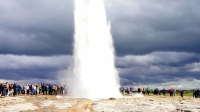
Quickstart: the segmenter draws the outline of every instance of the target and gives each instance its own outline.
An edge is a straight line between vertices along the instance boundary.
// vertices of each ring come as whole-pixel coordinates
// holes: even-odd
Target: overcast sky
[[[111,23],[111,32],[113,37],[116,54],[116,66],[119,72],[121,86],[145,87],[149,86],[153,88],[157,87],[162,88],[164,87],[169,88],[169,87],[190,89],[195,88],[200,88],[200,12],[200,0],[125,0],[104,0],[107,14],[107,18]],[[57,81],[58,72],[67,69],[71,63],[73,53],[74,15],[74,7],[73,0],[0,0],[0,81],[20,81],[33,83],[42,81],[46,82]]]

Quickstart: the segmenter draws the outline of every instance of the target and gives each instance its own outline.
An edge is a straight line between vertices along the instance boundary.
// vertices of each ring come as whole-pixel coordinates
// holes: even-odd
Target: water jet
[[[119,91],[119,78],[118,73],[115,67],[115,54],[112,37],[110,31],[110,24],[107,20],[106,15],[105,8],[103,0],[74,0],[75,4],[74,18],[75,22],[74,46],[73,56],[74,58],[71,68],[73,76],[71,76],[69,86],[73,86],[71,89],[71,97],[86,98],[92,99],[101,98],[120,97],[121,95]]]

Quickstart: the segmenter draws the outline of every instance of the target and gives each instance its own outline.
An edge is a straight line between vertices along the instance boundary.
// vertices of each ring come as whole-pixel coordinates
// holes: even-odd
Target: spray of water
[[[113,42],[110,32],[110,24],[111,23],[107,22],[105,9],[103,0],[75,0],[75,10],[74,14],[75,18],[75,24],[74,47],[74,63],[70,69],[73,75],[69,78],[67,82],[70,82],[69,86],[73,86],[70,93],[72,97],[87,98],[92,99],[101,98],[120,97],[119,86],[119,78],[118,73],[115,67],[114,60],[115,60]]]

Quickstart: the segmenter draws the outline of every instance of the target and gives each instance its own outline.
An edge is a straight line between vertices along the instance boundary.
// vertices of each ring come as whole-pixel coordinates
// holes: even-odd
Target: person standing
[[[131,86],[130,88],[130,94],[131,96],[133,92],[133,88]]]
[[[9,86],[9,96],[13,96],[14,90],[13,85],[11,83]]]
[[[184,92],[181,88],[180,90],[180,96],[183,97],[183,94]]]
[[[176,89],[174,89],[173,94],[175,97],[176,95]]]
[[[162,92],[165,97],[166,92],[165,87],[162,91]]]
[[[23,82],[20,86],[20,90],[21,94],[24,94],[24,86]]]
[[[142,94],[143,90],[142,88],[139,88],[139,93]]]
[[[198,97],[200,98],[200,90],[198,88],[199,92],[198,94],[199,96]]]
[[[7,81],[6,83],[6,88],[7,88],[6,92],[6,96],[9,96],[9,85]]]
[[[138,88],[138,93],[140,93],[140,88]]]
[[[17,95],[20,95],[20,85],[18,85],[20,84],[16,85],[16,89]]]
[[[41,85],[42,91],[43,96],[45,92],[45,86],[43,82]]]
[[[36,85],[32,84],[32,95],[36,95]]]
[[[147,90],[147,94],[148,96],[150,92],[150,88],[148,86]]]
[[[193,89],[193,98],[197,97],[196,96],[196,89]]]
[[[143,95],[146,95],[146,88],[143,88],[143,93],[142,91]]]
[[[196,94],[196,98],[200,98],[199,97],[200,90],[198,89],[197,88]]]
[[[3,94],[3,90],[2,92],[3,88],[2,84],[0,84],[0,99]]]
[[[37,84],[36,86],[36,94],[37,94],[41,93],[39,92],[40,90],[40,88]]]
[[[8,90],[7,85],[5,82],[3,85],[4,90],[3,88],[3,96],[7,96],[7,88]]]
[[[32,96],[32,84],[29,84],[29,92]]]
[[[39,94],[43,93],[41,92],[42,90],[42,85],[40,84],[38,88],[39,88]]]
[[[173,97],[173,89],[171,88],[169,89],[170,97]]]
[[[126,88],[127,95],[129,95],[130,91],[129,87]]]
[[[13,85],[13,89],[14,91],[13,96],[15,96],[17,94],[16,89],[16,81]]]
[[[29,95],[29,84],[27,84],[26,87],[26,94]]]
[[[124,88],[123,85],[120,89],[122,94],[124,95]]]

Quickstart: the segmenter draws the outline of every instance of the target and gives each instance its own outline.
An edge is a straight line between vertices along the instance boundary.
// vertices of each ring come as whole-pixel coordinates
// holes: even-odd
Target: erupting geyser
[[[74,62],[72,67],[73,75],[72,82],[74,87],[71,87],[71,91],[72,97],[87,98],[91,99],[100,98],[120,97],[119,86],[119,78],[118,73],[115,67],[114,60],[115,60],[113,42],[110,32],[110,26],[109,22],[107,22],[104,4],[103,0],[75,0],[75,10],[74,14],[75,18],[75,24],[74,47]]]

